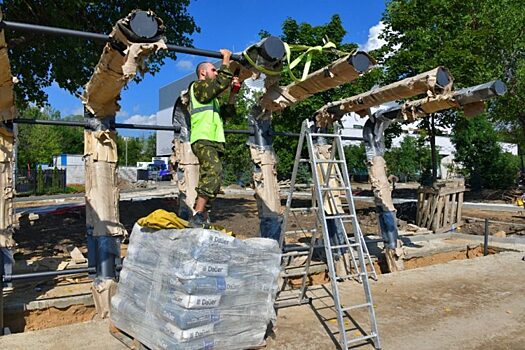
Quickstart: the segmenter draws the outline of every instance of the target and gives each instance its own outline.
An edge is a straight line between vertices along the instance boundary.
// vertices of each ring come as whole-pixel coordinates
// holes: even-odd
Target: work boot
[[[209,228],[209,224],[205,217],[205,216],[204,212],[197,212],[192,216],[194,217],[190,218],[189,223],[190,227],[195,228]]]

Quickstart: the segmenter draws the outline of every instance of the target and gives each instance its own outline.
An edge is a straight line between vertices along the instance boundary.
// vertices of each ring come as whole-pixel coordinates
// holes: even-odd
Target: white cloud
[[[379,35],[384,31],[385,27],[384,23],[381,20],[379,23],[373,26],[369,29],[368,39],[367,41],[364,45],[360,45],[360,49],[369,52],[367,51],[375,50],[383,46],[387,42],[383,39],[379,38]]]
[[[152,125],[156,125],[156,114],[146,115],[135,114],[127,119],[124,120],[123,123],[128,124],[133,124]]]
[[[181,71],[191,71],[195,69],[193,62],[190,60],[181,59],[176,61],[176,68]]]

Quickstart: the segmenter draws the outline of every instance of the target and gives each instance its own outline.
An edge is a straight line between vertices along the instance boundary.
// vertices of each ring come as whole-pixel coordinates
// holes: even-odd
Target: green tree
[[[525,13],[522,1],[504,0],[496,2],[487,0],[432,0],[428,1],[406,0],[390,0],[382,20],[386,27],[383,37],[388,42],[378,53],[385,68],[385,82],[390,82],[425,71],[440,65],[447,66],[454,77],[456,89],[479,84],[495,79],[501,79],[507,84],[508,92],[505,96],[490,101],[488,111],[489,118],[494,121],[511,137],[510,141],[523,144],[525,139],[525,111],[522,107],[525,103],[525,38],[524,34]]]
[[[400,146],[392,148],[385,153],[385,159],[388,166],[389,173],[397,176],[403,181],[412,181],[419,178],[422,181],[426,181],[431,172],[431,152],[429,147],[425,145],[425,137],[417,137],[407,136],[401,141]]]
[[[25,169],[29,163],[32,168],[35,163],[39,163],[50,164],[52,160],[52,156],[62,153],[62,137],[57,127],[42,125],[32,125],[18,124],[17,164],[19,169]],[[60,114],[48,108],[41,109],[33,107],[24,110],[22,114],[26,118],[31,119],[56,120],[60,118]]]
[[[367,167],[366,163],[367,161],[364,144],[362,143],[358,145],[349,145],[344,147],[345,157],[349,173],[355,175],[362,175],[367,173]]]
[[[461,163],[463,167],[459,170],[466,178],[471,187],[475,189],[488,188],[505,188],[514,184],[519,167],[519,158],[503,152],[497,141],[497,135],[492,125],[487,119],[485,115],[481,115],[471,119],[459,118],[455,126],[455,130],[451,139],[456,148],[455,159]]]
[[[375,70],[364,75],[355,81],[324,92],[319,93],[289,108],[284,109],[281,113],[275,113],[272,123],[275,131],[299,132],[303,120],[312,117],[315,111],[329,102],[334,101],[363,92],[368,90],[378,82],[382,74],[382,70]],[[313,26],[307,23],[299,23],[290,17],[283,22],[281,39],[289,44],[318,45],[322,44],[326,36],[342,51],[350,52],[358,47],[355,43],[343,43],[343,38],[347,33],[338,15],[334,15],[329,22],[323,25]],[[289,178],[292,170],[295,157],[294,151],[297,147],[297,140],[286,137],[275,137],[274,146],[279,160],[277,168],[279,178]],[[310,72],[317,70],[336,60],[338,56],[330,52],[326,52],[321,55],[314,56]],[[279,85],[287,85],[293,80],[285,74]],[[260,35],[264,37],[270,34],[265,31],[261,31]],[[301,72],[302,65],[296,69]]]
[[[167,0],[146,0],[130,1],[118,0],[98,1],[76,0],[41,1],[33,0],[23,1],[19,0],[4,0],[1,5],[5,20],[23,22],[100,33],[109,33],[117,21],[135,9],[152,10],[164,21],[166,39],[171,44],[190,47],[193,40],[188,36],[200,30],[187,10],[190,0],[171,1]],[[103,43],[68,37],[56,37],[34,33],[8,31],[6,35],[8,41],[10,59],[13,74],[21,79],[21,83],[15,85],[18,98],[18,102],[25,101],[37,102],[40,106],[48,100],[43,89],[55,82],[61,87],[72,93],[78,93],[80,89],[90,78],[102,52]],[[152,57],[147,61],[149,73],[157,73],[166,57],[177,58],[174,52],[163,52]]]

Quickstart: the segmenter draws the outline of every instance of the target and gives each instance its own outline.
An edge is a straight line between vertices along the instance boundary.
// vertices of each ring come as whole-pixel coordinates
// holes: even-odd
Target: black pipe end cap
[[[436,74],[436,81],[437,85],[443,88],[447,86],[451,82],[450,77],[450,75],[447,70],[441,67],[439,67]]]
[[[274,36],[270,36],[265,39],[260,47],[260,54],[267,60],[273,62],[278,61],[283,59],[285,55],[285,51],[284,44],[280,38]]]
[[[492,87],[493,92],[497,95],[500,96],[504,95],[507,91],[507,89],[506,84],[502,81],[498,79],[499,80],[494,81],[494,83]]]
[[[354,68],[357,72],[362,73],[369,69],[369,68],[372,64],[372,62],[369,57],[365,52],[359,51],[353,55],[348,59],[348,63],[350,63]]]
[[[159,25],[155,16],[145,11],[136,11],[132,16],[130,20],[130,28],[137,36],[141,38],[150,39],[154,38],[157,34],[159,29]]]

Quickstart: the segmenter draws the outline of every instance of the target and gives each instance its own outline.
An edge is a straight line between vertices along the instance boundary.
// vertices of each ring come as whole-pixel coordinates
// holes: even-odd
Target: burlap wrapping
[[[92,283],[91,289],[96,310],[96,315],[98,319],[104,319],[109,318],[111,309],[111,298],[116,294],[118,283],[110,278],[106,280],[97,280]]]
[[[380,105],[386,102],[404,99],[423,94],[433,96],[441,93],[445,94],[451,91],[453,81],[452,77],[446,68],[438,67],[432,70],[373,90],[338,101],[327,104],[318,110],[315,114],[318,121],[332,119],[332,122],[346,113],[353,112],[358,112],[376,106]],[[449,78],[449,84],[444,87],[439,87],[436,83],[438,74],[441,70],[442,74],[447,74]]]
[[[308,75],[305,81],[295,82],[284,87],[276,87],[268,91],[261,100],[261,106],[265,109],[271,111],[275,111],[283,109],[303,100],[311,96],[316,93],[324,91],[350,82],[361,76],[349,62],[351,54],[341,58],[327,66],[316,71]],[[374,59],[368,55],[371,62],[375,63]]]
[[[255,187],[257,202],[259,217],[273,217],[281,215],[281,209],[276,167],[277,160],[276,155],[273,149],[262,149],[254,146],[250,146],[250,152],[252,160],[261,170],[260,172],[254,172],[253,176]]]
[[[325,191],[326,197],[324,197],[323,204],[326,213],[330,215],[344,214],[344,209],[342,208],[341,197],[345,196],[345,191]],[[329,177],[328,187],[332,188],[345,186],[337,179],[341,178],[337,175],[341,173],[338,164],[331,164],[331,170]],[[315,148],[319,159],[326,160],[330,159],[331,151],[332,146],[327,144],[323,145],[316,145]],[[326,180],[323,174],[327,173],[329,164],[323,163],[325,164],[318,164],[318,172],[321,184],[323,188]]]
[[[199,179],[199,160],[193,153],[191,149],[191,144],[188,142],[182,142],[177,139],[173,140],[174,148],[174,155],[173,153],[174,164],[177,164],[177,184],[179,193],[185,193],[185,200],[186,204],[189,208],[193,208],[197,197],[196,187],[197,187]]]
[[[452,93],[448,93],[442,95],[432,96],[417,100],[413,101],[409,101],[404,104],[402,108],[402,114],[404,119],[408,121],[412,122],[419,118],[425,117],[430,114],[435,112],[452,108],[458,108],[461,106],[454,99]]]
[[[102,131],[85,131],[84,136],[84,155],[95,161],[102,161],[114,163],[118,161],[117,145],[116,140],[116,132],[108,130]]]
[[[86,84],[84,93],[81,98],[89,112],[96,116],[105,117],[114,116],[120,107],[117,101],[120,99],[120,93],[122,89],[129,81],[135,77],[137,70],[143,70],[145,58],[151,53],[166,49],[166,44],[163,39],[153,43],[131,43],[116,24],[109,36],[116,41],[123,44],[127,47],[123,52],[124,56],[107,42],[91,80]]]
[[[86,159],[86,224],[93,227],[93,236],[100,236],[106,235],[113,236],[120,236],[128,234],[119,220],[119,190],[117,186],[117,166],[116,162],[94,160],[89,154]]]
[[[0,33],[0,117],[2,121],[11,120],[16,117],[16,109],[14,105],[13,80],[10,64],[8,56],[7,46],[3,29]],[[0,10],[0,21],[2,18],[2,14]]]
[[[13,155],[14,135],[12,131],[2,127],[0,127],[0,247],[13,248],[16,244],[12,236],[13,235],[14,213],[14,196],[13,171]]]
[[[367,163],[370,181],[374,195],[374,201],[376,206],[380,206],[385,210],[391,211],[395,211],[391,195],[391,191],[387,177],[387,171],[386,163],[383,157],[379,156],[375,156],[372,160]]]

